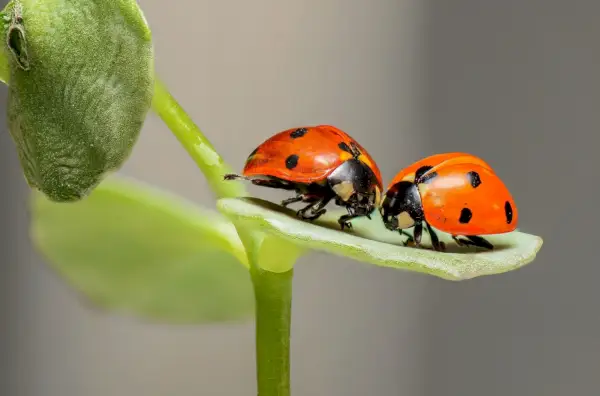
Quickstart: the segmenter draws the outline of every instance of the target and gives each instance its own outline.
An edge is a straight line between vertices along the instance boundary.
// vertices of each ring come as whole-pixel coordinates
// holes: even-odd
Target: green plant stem
[[[0,49],[0,82],[4,82],[7,86],[8,84],[10,73],[9,66],[6,52],[3,48],[1,51]]]
[[[251,273],[254,286],[256,306],[256,352],[258,396],[290,396],[290,343],[291,309],[293,269],[282,273],[276,273],[253,267]]]
[[[258,396],[290,396],[290,345],[291,301],[293,270],[279,273],[268,271],[253,265],[251,272],[255,292],[256,308],[256,343]],[[204,174],[212,189],[219,198],[233,198],[247,195],[244,186],[239,182],[223,180],[223,176],[232,171],[206,137],[170,93],[164,84],[156,77],[152,108],[169,128],[199,167]],[[0,50],[0,81],[8,85],[10,75],[6,51]],[[246,231],[238,227],[238,232],[243,235]]]
[[[152,108],[161,118],[183,146],[204,174],[212,189],[219,198],[230,197],[237,197],[246,195],[245,189],[241,183],[234,181],[224,181],[223,176],[232,171],[201,131],[173,97],[162,82],[156,77],[154,97],[152,104]]]

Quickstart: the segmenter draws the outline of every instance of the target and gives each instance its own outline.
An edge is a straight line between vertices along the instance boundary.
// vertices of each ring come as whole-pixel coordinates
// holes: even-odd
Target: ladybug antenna
[[[356,143],[352,142],[350,144],[350,148],[353,156],[355,157],[353,158],[358,158],[361,154],[361,152]]]

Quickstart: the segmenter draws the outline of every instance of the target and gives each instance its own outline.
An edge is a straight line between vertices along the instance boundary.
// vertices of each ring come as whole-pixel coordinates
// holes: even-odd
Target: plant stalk
[[[167,87],[156,77],[152,108],[158,114],[196,163],[205,176],[211,188],[219,198],[230,197],[237,197],[246,195],[245,188],[241,183],[234,181],[224,181],[223,176],[232,171],[198,127],[169,92]]]
[[[256,309],[256,347],[257,381],[258,396],[290,396],[290,344],[292,288],[293,270],[281,273],[277,273],[257,268],[252,266],[251,273],[255,293]]]
[[[4,83],[8,85],[10,74],[9,66],[6,51],[2,49],[1,51],[0,49],[0,82]]]

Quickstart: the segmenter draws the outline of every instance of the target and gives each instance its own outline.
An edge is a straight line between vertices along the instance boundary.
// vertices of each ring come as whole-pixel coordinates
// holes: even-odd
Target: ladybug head
[[[380,204],[382,187],[374,173],[367,164],[355,158],[346,161],[332,172],[328,177],[327,180],[330,187],[336,195],[338,200],[342,202],[347,206],[352,207],[358,213],[362,213],[369,214]]]
[[[408,181],[401,181],[390,187],[386,193],[379,209],[385,226],[390,230],[395,230],[409,228],[423,221],[424,217],[420,195],[417,185]]]

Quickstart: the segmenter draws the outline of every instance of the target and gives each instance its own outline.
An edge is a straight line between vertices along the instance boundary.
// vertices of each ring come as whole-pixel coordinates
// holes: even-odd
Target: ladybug
[[[299,217],[306,220],[315,220],[326,212],[325,206],[332,200],[338,205],[346,208],[349,213],[340,217],[338,221],[342,230],[346,227],[351,228],[350,220],[363,215],[370,219],[370,214],[379,206],[383,189],[383,185],[380,171],[372,158],[362,146],[346,133],[336,127],[327,125],[320,125],[289,129],[276,134],[259,145],[247,158],[242,175],[232,174],[225,175],[225,180],[242,179],[248,180],[259,186],[295,191],[296,195],[281,202],[284,207],[297,202],[308,203],[305,207],[296,212]]]
[[[490,249],[494,248],[492,244],[481,236],[511,232],[516,229],[518,221],[518,211],[512,196],[502,181],[485,161],[471,154],[456,152],[433,155],[418,161],[398,173],[388,186],[379,209],[386,228],[393,231],[399,230],[402,234],[410,236],[407,242],[414,242],[416,246],[420,245],[424,223],[431,238],[433,248],[438,251],[445,249],[432,227],[452,235],[453,240],[460,246],[470,245]],[[401,230],[414,226],[414,233],[412,237]]]

